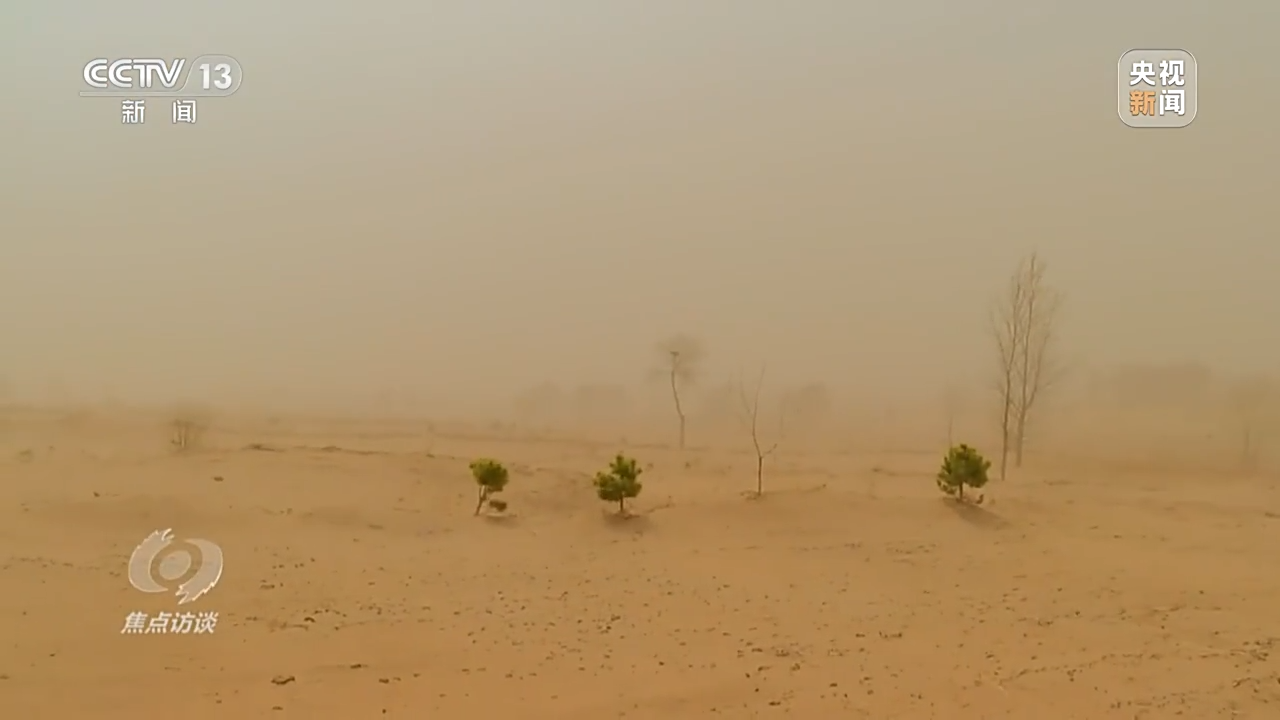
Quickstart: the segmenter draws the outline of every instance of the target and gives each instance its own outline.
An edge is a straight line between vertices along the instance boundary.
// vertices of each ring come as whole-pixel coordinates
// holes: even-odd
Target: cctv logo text
[[[84,81],[90,87],[103,90],[111,88],[128,89],[149,89],[157,84],[168,91],[176,88],[186,66],[186,60],[180,58],[167,62],[158,58],[108,60],[103,57],[91,61],[85,65],[83,72]]]

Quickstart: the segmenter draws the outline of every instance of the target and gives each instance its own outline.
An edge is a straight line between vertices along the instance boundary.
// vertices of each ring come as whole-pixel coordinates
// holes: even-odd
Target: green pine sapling
[[[506,503],[492,498],[493,495],[503,491],[509,480],[508,470],[499,462],[489,459],[481,459],[471,462],[469,468],[478,487],[478,500],[473,514],[478,516],[487,501],[493,509],[500,512],[506,509]]]
[[[991,465],[977,450],[965,444],[951,447],[943,462],[936,479],[939,489],[948,495],[961,501],[965,500],[964,490],[966,486],[976,489],[982,488],[988,482],[988,471]],[[980,495],[975,502],[982,504],[983,496]]]
[[[610,465],[607,472],[598,472],[593,482],[599,498],[604,501],[618,503],[619,515],[626,515],[625,500],[637,497],[642,488],[642,484],[638,479],[642,472],[635,459],[627,458],[619,454]]]

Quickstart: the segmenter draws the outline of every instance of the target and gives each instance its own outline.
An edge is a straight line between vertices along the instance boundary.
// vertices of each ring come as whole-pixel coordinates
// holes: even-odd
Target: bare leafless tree
[[[658,349],[663,363],[662,372],[669,384],[674,406],[678,419],[678,444],[680,449],[685,449],[687,419],[682,400],[681,390],[696,379],[703,357],[702,345],[690,336],[679,334],[669,338],[660,344]]]
[[[1024,327],[1018,382],[1019,391],[1016,418],[1016,434],[1015,465],[1021,467],[1024,455],[1028,420],[1043,394],[1059,379],[1062,368],[1054,355],[1058,317],[1062,298],[1059,292],[1045,283],[1045,264],[1033,253],[1024,264],[1023,281],[1027,291],[1023,295],[1025,302],[1021,313]]]
[[[196,449],[209,429],[210,423],[210,411],[202,406],[190,403],[173,407],[172,419],[168,422],[170,434],[170,444],[178,452],[187,452]]]
[[[999,475],[1002,480],[1006,477],[1009,452],[1016,414],[1016,392],[1018,381],[1017,375],[1019,348],[1023,344],[1022,329],[1019,319],[1019,309],[1023,303],[1024,288],[1015,275],[1008,288],[1007,296],[998,303],[993,314],[993,333],[998,354],[999,370],[997,390],[1000,403],[1000,421],[1001,447]]]
[[[997,303],[993,316],[992,329],[998,354],[999,370],[997,390],[1001,405],[1000,414],[1001,447],[1000,478],[1005,478],[1010,450],[1014,453],[1015,466],[1021,466],[1030,419],[1041,398],[1058,377],[1060,370],[1053,357],[1061,295],[1044,281],[1046,266],[1034,252],[1021,262],[1009,281],[1005,294]]]
[[[1246,377],[1237,382],[1231,393],[1232,408],[1235,413],[1241,435],[1240,458],[1241,469],[1250,472],[1257,469],[1261,450],[1271,423],[1277,397],[1277,389],[1271,379],[1263,376]]]
[[[776,438],[767,447],[761,442],[759,429],[760,397],[766,369],[762,366],[753,391],[749,396],[744,382],[739,381],[739,396],[741,404],[742,418],[749,431],[756,456],[756,497],[763,496],[763,469],[765,460],[777,450],[785,434],[785,424],[787,404],[784,398],[779,411],[779,423]]]

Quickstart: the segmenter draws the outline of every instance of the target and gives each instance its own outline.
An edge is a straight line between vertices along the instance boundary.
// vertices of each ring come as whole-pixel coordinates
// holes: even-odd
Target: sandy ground
[[[162,432],[148,426],[83,419],[45,427],[11,422],[0,469],[3,598],[0,602],[0,716],[19,718],[491,718],[906,718],[985,719],[1275,718],[1280,715],[1280,499],[1262,479],[1151,474],[1027,472],[991,488],[984,508],[962,508],[939,497],[931,478],[939,459],[931,454],[778,454],[762,500],[748,500],[754,458],[727,452],[624,448],[650,466],[634,518],[618,522],[593,495],[587,478],[621,448],[614,444],[451,435],[424,440],[421,428],[366,424],[244,428],[209,437],[209,448],[179,458],[166,450]],[[126,582],[126,559],[147,532],[172,527],[178,536],[220,542],[227,562],[221,584],[189,608],[220,613],[213,635],[122,635],[126,614],[177,610],[174,596],[138,593]],[[478,455],[502,458],[513,470],[508,519],[475,518],[467,462]]]

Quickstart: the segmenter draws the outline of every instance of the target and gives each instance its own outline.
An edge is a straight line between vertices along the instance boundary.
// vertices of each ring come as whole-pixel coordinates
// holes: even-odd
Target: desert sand
[[[172,453],[155,418],[108,412],[67,415],[30,411],[10,417],[4,466],[0,692],[6,716],[30,718],[582,718],[900,718],[995,719],[1270,718],[1280,700],[1280,623],[1275,548],[1280,545],[1280,501],[1267,478],[1118,469],[1029,469],[988,485],[983,507],[961,506],[940,496],[933,482],[938,452],[780,452],[768,462],[765,497],[751,500],[755,459],[741,444],[676,450],[668,446],[534,434],[508,426],[445,428],[404,421],[293,419],[224,420],[190,453]],[[127,613],[177,611],[176,597],[132,590],[124,572],[131,549],[150,531],[168,528],[181,538],[213,539],[225,552],[225,573],[216,588],[185,608],[220,614],[213,634],[124,634]],[[620,519],[592,494],[589,477],[622,450],[647,466],[633,518]],[[472,517],[475,494],[466,463],[484,455],[502,459],[512,470],[507,517]]]
[[[1278,720],[1280,705],[1280,385],[1276,119],[1275,1],[1145,3],[501,1],[75,3],[17,0],[0,9],[0,43],[13,57],[0,129],[0,720],[362,720],[651,720],[783,718],[802,720]],[[145,124],[123,123],[126,97],[88,97],[83,68],[96,59],[182,59],[193,84],[212,53],[233,56],[244,72],[233,97],[199,97],[198,123],[172,122],[170,98],[147,94]],[[998,455],[996,392],[1033,404],[1026,463],[986,486],[978,508],[945,499],[934,479],[952,438]],[[226,564],[218,585],[190,604],[131,586],[128,558],[152,531],[219,544]],[[1122,58],[1136,47],[1205,63],[1181,89],[1202,106],[1184,129],[1135,130],[1117,101],[1137,89]],[[765,468],[764,496],[754,500],[756,460],[737,414],[741,384],[760,368],[766,404],[807,400]],[[590,479],[621,451],[646,468],[630,519],[595,497]],[[511,470],[504,516],[478,516],[469,462],[490,456]],[[188,609],[219,616],[213,633],[123,633],[128,615]],[[670,338],[691,338],[688,448],[680,449],[674,426]],[[170,406],[208,405],[207,433],[185,453],[169,446]],[[1013,300],[1042,319],[1013,343]]]

